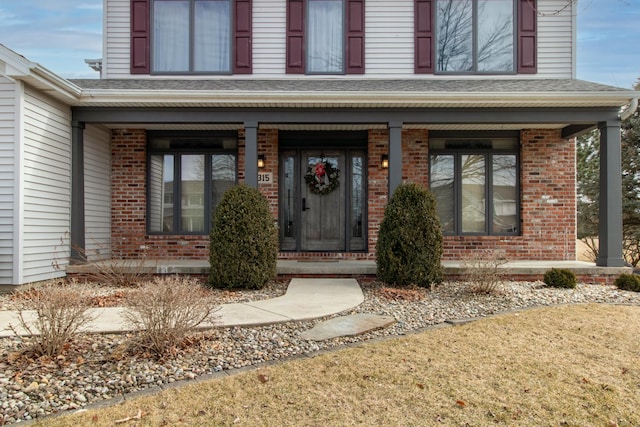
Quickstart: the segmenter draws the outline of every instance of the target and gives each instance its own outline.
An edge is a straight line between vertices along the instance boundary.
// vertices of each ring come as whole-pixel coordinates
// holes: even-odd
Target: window
[[[210,230],[212,214],[226,190],[235,185],[237,180],[236,135],[204,135],[182,134],[168,135],[149,133],[148,200],[148,229],[150,234],[207,234]]]
[[[519,233],[519,222],[518,155],[517,150],[518,140],[514,138],[436,138],[430,140],[430,187],[436,197],[438,213],[443,227],[443,233],[451,235],[473,234],[494,235],[511,235]]]
[[[436,64],[438,72],[459,72],[463,73],[476,72],[480,73],[487,72],[514,72],[515,57],[514,52],[514,0],[436,0]]]
[[[308,0],[308,10],[307,65],[307,73],[342,73],[344,68],[344,6],[342,0]]]
[[[364,0],[287,0],[286,72],[293,74],[364,74]]]
[[[153,0],[153,31],[152,44],[153,72],[162,73],[183,73],[187,72],[202,73],[222,73],[231,72],[231,0]]]

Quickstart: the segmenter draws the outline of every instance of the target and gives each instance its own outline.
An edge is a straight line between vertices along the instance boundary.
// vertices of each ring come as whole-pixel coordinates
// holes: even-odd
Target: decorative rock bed
[[[353,310],[323,319],[247,328],[221,328],[200,333],[164,360],[156,361],[141,354],[129,355],[125,352],[128,335],[91,335],[78,337],[64,355],[54,360],[30,360],[20,355],[20,338],[0,339],[0,424],[28,420],[48,414],[79,408],[93,402],[109,399],[136,391],[196,378],[209,373],[243,367],[382,337],[399,336],[450,320],[481,317],[520,308],[576,303],[640,304],[640,294],[618,290],[612,286],[579,284],[575,290],[545,288],[544,283],[504,283],[500,295],[470,295],[464,283],[450,282],[436,287],[433,291],[426,289],[404,290],[385,288],[376,283],[363,283],[365,302]],[[356,313],[366,313],[393,317],[397,321],[387,327],[356,336],[340,337],[317,342],[303,339],[301,333],[330,318]],[[286,283],[279,282],[261,291],[237,292],[219,292],[219,303],[236,302],[280,296],[286,288]],[[0,298],[0,310],[25,308],[22,302],[3,294]],[[124,290],[101,288],[103,301],[110,301],[110,294]]]

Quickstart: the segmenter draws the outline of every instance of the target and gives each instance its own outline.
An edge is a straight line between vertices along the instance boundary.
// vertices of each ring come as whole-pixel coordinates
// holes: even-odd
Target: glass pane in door
[[[296,165],[296,152],[283,153],[281,160],[282,169],[280,199],[280,228],[281,250],[296,250],[297,240],[298,215],[296,210],[297,202],[297,193],[296,182],[297,178]]]
[[[350,233],[350,250],[357,251],[366,249],[366,226],[365,201],[366,197],[365,192],[365,157],[363,152],[353,152],[351,156],[351,172],[350,170],[351,186]]]

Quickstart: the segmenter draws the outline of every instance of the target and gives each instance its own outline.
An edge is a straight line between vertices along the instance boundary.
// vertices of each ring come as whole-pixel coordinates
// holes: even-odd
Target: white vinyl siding
[[[409,77],[414,77],[414,0],[397,0],[392,2],[385,0],[366,0],[365,5],[365,70],[368,76],[382,77],[392,75],[405,75]]]
[[[571,17],[576,4],[563,10],[566,5],[566,0],[538,0],[538,76],[549,78],[573,78],[573,63],[575,44],[573,40],[575,20]]]
[[[103,78],[117,78],[136,77],[130,75],[130,45],[131,41],[130,28],[130,0],[107,0],[104,8],[105,29],[107,36],[104,46],[103,61]]]
[[[366,74],[348,76],[348,78],[386,77],[421,78],[435,78],[429,74],[414,75],[414,0],[365,0],[365,54]],[[253,75],[215,76],[211,78],[247,79],[252,78],[320,78],[316,76],[290,75],[285,74],[286,38],[286,0],[253,0]],[[570,78],[572,74],[574,50],[574,23],[572,6],[557,14],[566,4],[566,0],[538,0],[538,74],[518,76],[524,78]],[[130,52],[130,0],[108,0],[104,13],[107,36],[105,46],[103,78],[155,78],[160,76],[131,75],[129,58]],[[204,76],[187,76],[182,78],[202,79]],[[513,78],[513,75],[501,75],[494,78]]]
[[[14,285],[13,275],[14,247],[14,217],[15,207],[14,203],[15,171],[15,154],[16,124],[17,116],[15,112],[16,96],[15,84],[0,78],[0,195],[0,285]]]
[[[286,40],[286,1],[278,0],[253,0],[253,41],[253,77],[268,76],[285,76]]]
[[[24,102],[24,133],[23,137],[24,149],[23,183],[24,193],[24,223],[22,241],[24,257],[23,262],[23,282],[26,283],[64,276],[69,256],[70,209],[71,201],[71,111],[68,107],[26,86]]]
[[[110,230],[111,212],[111,184],[110,180],[111,164],[111,156],[110,133],[108,129],[88,124],[84,133],[84,146],[85,208],[85,236],[86,256],[91,261],[110,258],[111,248]]]

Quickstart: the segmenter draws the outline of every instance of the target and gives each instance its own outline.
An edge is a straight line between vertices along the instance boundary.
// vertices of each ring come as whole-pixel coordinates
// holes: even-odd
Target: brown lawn
[[[435,329],[414,335],[361,346],[247,371],[225,378],[194,384],[126,402],[120,405],[42,421],[36,425],[59,426],[112,426],[128,417],[140,415],[140,419],[123,422],[117,425],[156,426],[208,425],[213,426],[340,426],[359,425],[394,426],[495,426],[640,426],[640,307],[591,304],[538,309],[495,317],[461,326]]]

